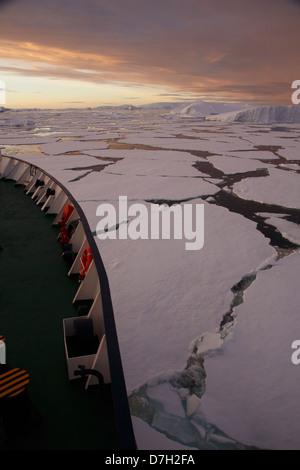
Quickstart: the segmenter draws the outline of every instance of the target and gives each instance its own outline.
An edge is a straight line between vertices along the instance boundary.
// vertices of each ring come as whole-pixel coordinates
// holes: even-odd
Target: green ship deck
[[[7,442],[0,438],[0,450],[11,449],[50,450],[109,450],[118,449],[118,438],[115,422],[113,398],[109,386],[101,391],[96,387],[86,390],[80,379],[69,382],[65,357],[62,320],[76,315],[72,300],[78,286],[78,281],[67,275],[66,263],[62,256],[62,250],[57,238],[59,229],[51,224],[53,218],[44,214],[24,192],[23,187],[15,185],[14,181],[1,180],[0,188],[0,333],[5,337],[7,362],[13,367],[24,368],[29,374],[28,395],[35,411],[34,425],[24,435]]]

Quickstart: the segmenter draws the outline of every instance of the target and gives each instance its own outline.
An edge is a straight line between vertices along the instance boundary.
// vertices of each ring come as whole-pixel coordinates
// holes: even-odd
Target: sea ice
[[[266,219],[267,223],[272,225],[277,228],[278,231],[287,239],[291,242],[296,244],[300,246],[300,225],[298,225],[294,223],[279,217],[278,218],[276,213],[276,216],[270,217]]]
[[[300,254],[295,253],[273,265],[271,269],[259,272],[256,280],[247,290],[245,302],[235,309],[235,324],[232,335],[224,342],[221,353],[206,360],[206,391],[201,401],[201,406],[208,420],[216,425],[233,438],[240,440],[245,444],[256,446],[261,449],[276,450],[294,450],[300,448],[299,379],[298,367],[291,362],[292,351],[291,346],[293,341],[300,338],[299,313],[300,292],[298,282]]]
[[[196,450],[192,447],[185,446],[173,440],[167,438],[165,434],[156,430],[152,427],[151,427],[144,421],[134,416],[133,415],[132,419],[136,437],[138,448],[146,450],[175,450],[179,451],[190,450]]]
[[[200,178],[186,178],[178,176],[138,176],[134,174],[112,174],[109,170],[99,173],[101,174],[90,173],[86,179],[86,185],[77,184],[72,187],[73,193],[79,202],[92,200],[101,202],[105,201],[110,202],[118,201],[119,196],[127,196],[129,201],[142,201],[155,199],[169,201],[169,200],[178,201],[214,194],[219,191],[218,187]],[[93,211],[96,212],[96,205]],[[115,170],[117,173],[117,166]]]
[[[148,387],[146,392],[148,397],[152,400],[157,401],[163,408],[167,413],[173,414],[182,418],[184,418],[185,414],[183,409],[182,402],[180,399],[176,389],[173,389],[169,383],[163,383],[153,387]]]
[[[209,116],[205,119],[210,120],[223,120],[229,122],[249,122],[262,123],[300,123],[300,108],[294,104],[289,106],[260,106],[242,110],[234,111],[217,115],[218,116]]]
[[[278,157],[271,152],[266,150],[267,151],[263,151],[255,149],[246,151],[239,151],[238,149],[230,152],[226,152],[226,156],[237,157],[242,158],[248,160],[252,159],[257,160],[278,160]],[[262,167],[266,164],[262,163]]]
[[[197,337],[207,331],[214,331],[219,325],[223,315],[229,309],[233,296],[230,290],[245,274],[256,271],[276,257],[276,252],[256,229],[254,223],[224,209],[197,199],[191,203],[205,203],[205,237],[204,246],[200,251],[189,252],[184,249],[184,240],[96,240],[109,277],[112,298],[122,357],[128,391],[150,377],[164,371],[182,369],[188,352],[188,345]],[[96,216],[93,223],[90,218],[92,230],[96,229]],[[139,357],[138,364],[135,357]]]
[[[294,160],[299,161],[300,159],[300,142],[299,142],[296,144],[287,146],[286,144],[285,147],[279,150],[280,155],[286,159],[289,160]]]
[[[45,144],[41,145],[41,151],[47,154],[52,155],[58,155],[63,154],[67,152],[80,151],[91,149],[103,149],[108,148],[108,144],[105,142],[100,142],[96,141],[88,142],[72,140],[73,141],[54,142],[56,143]]]
[[[233,185],[233,192],[245,199],[283,206],[281,214],[263,213],[267,220],[292,241],[299,241],[299,226],[285,219],[284,207],[299,208],[299,176],[293,160],[299,160],[299,129],[296,124],[272,125],[269,111],[262,111],[268,123],[212,121],[182,118],[179,114],[167,115],[171,108],[160,105],[156,112],[153,105],[149,109],[13,111],[4,112],[11,124],[0,128],[1,142],[17,153],[27,143],[28,154],[22,155],[22,159],[39,166],[63,183],[79,203],[87,218],[108,275],[126,385],[128,394],[141,388],[154,406],[152,426],[131,415],[139,449],[189,449],[206,442],[212,449],[240,442],[262,448],[300,448],[298,405],[299,390],[297,368],[291,361],[291,342],[298,338],[299,291],[298,286],[299,252],[277,262],[277,252],[257,229],[255,222],[217,205],[220,179],[213,178],[204,172],[206,162],[210,162],[227,173],[245,172],[268,167],[269,176],[247,178]],[[204,245],[202,249],[190,252],[185,249],[185,240],[119,240],[100,240],[95,233],[99,218],[96,214],[97,207],[104,202],[116,205],[122,195],[127,196],[129,204],[139,203],[150,209],[151,203],[176,202],[182,204],[204,204]],[[244,293],[244,303],[233,308],[231,321],[220,335],[220,323],[232,307],[235,296],[233,289],[247,274],[257,278]],[[206,392],[201,399],[196,385],[205,379],[199,376],[203,362],[186,367],[193,354],[204,357]],[[30,118],[38,124],[32,129],[13,126],[17,117],[24,122]],[[184,372],[184,380],[175,391],[170,381]],[[193,166],[196,161],[204,163],[200,173]],[[30,145],[36,145],[37,155],[29,154]],[[284,157],[288,162],[283,170],[274,165],[284,164]],[[249,115],[261,118],[261,113],[255,110]],[[38,135],[39,129],[46,129],[47,135]],[[197,381],[193,391],[187,387]],[[186,417],[182,403],[186,403]]]
[[[233,185],[233,192],[242,198],[247,199],[293,208],[300,208],[300,193],[299,176],[293,172],[274,168],[270,168],[268,176],[261,178],[253,178],[244,180]]]
[[[173,138],[164,138],[152,136],[152,138],[137,137],[131,136],[122,139],[121,141],[128,144],[133,144],[146,145],[159,148],[179,150],[187,151],[210,152],[215,154],[222,153],[233,150],[234,148],[234,140],[226,141],[221,139],[212,141],[210,140],[197,140],[186,138],[179,139],[175,137]],[[249,142],[241,141],[240,144],[240,148],[247,149],[252,146]]]
[[[223,156],[215,156],[206,158],[217,168],[221,170],[226,174],[230,174],[241,173],[245,172],[252,171],[263,168],[267,168],[269,165],[263,163],[258,160],[252,159],[248,160],[241,158],[237,157]]]

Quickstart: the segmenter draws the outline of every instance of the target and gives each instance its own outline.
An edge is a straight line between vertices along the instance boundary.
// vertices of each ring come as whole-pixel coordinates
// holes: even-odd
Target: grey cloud
[[[298,5],[292,0],[221,0],[127,0],[64,0],[48,2],[41,0],[14,0],[9,8],[2,9],[0,39],[38,44],[41,48],[56,47],[72,52],[70,57],[57,57],[56,69],[47,72],[51,76],[66,76],[84,80],[102,82],[108,80],[132,83],[161,85],[171,87],[177,92],[207,93],[222,88],[234,94],[234,89],[249,95],[264,87],[268,89],[273,81],[280,82],[282,96],[291,79],[299,78],[298,45],[299,34]],[[115,61],[108,65],[96,55],[112,57]],[[40,66],[33,74],[42,74],[48,71]],[[92,69],[92,74],[83,74],[76,69]]]

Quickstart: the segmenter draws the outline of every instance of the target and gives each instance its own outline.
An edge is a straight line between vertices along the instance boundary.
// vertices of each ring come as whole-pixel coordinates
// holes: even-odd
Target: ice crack
[[[182,444],[200,449],[248,449],[250,448],[228,436],[215,426],[207,422],[201,412],[201,399],[205,392],[206,373],[205,368],[205,358],[215,354],[220,350],[231,328],[234,324],[234,309],[244,301],[244,292],[256,279],[256,273],[247,274],[237,283],[231,289],[234,295],[230,310],[223,317],[218,331],[212,332],[206,332],[192,342],[189,349],[190,355],[183,370],[159,375],[150,379],[132,392],[129,397],[131,413],[147,422],[153,428],[163,433],[169,438]]]

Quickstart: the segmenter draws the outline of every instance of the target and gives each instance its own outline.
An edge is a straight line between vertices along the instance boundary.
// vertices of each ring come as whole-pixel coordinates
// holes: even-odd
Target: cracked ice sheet
[[[171,440],[167,438],[164,434],[157,431],[139,418],[132,416],[132,422],[134,429],[138,449],[149,450],[186,450],[188,449],[193,450],[195,448],[185,446]]]
[[[284,219],[277,217],[272,216],[266,219],[267,223],[272,225],[277,228],[277,230],[281,233],[283,237],[287,239],[291,242],[300,245],[300,226],[294,223]]]
[[[213,153],[223,153],[234,149],[236,145],[236,139],[233,138],[230,142],[225,141],[225,139],[219,141],[215,140],[201,140],[199,137],[199,140],[179,138],[163,138],[157,137],[153,134],[152,138],[150,137],[146,139],[142,137],[138,136],[129,136],[120,140],[121,143],[138,144],[147,145],[161,148],[172,149],[196,151],[209,151]],[[249,142],[241,141],[239,147],[243,149],[247,149],[251,148],[251,144]]]
[[[106,163],[98,160],[96,158],[79,155],[46,156],[42,155],[22,155],[20,159],[30,164],[36,165],[47,172],[64,185],[72,192],[73,182],[70,185],[70,180],[80,175],[81,169],[84,175],[85,171],[91,170],[90,166],[105,165],[109,165],[110,161]]]
[[[278,164],[279,168],[285,168],[290,170],[299,171],[300,171],[300,161],[299,164]]]
[[[114,167],[107,170],[112,173],[126,175],[140,175],[149,176],[153,175],[166,176],[189,177],[198,177],[200,176],[207,177],[207,174],[199,172],[193,165],[196,162],[190,158],[190,163],[179,161],[176,160],[176,155],[172,155],[172,152],[168,152],[167,158],[161,157],[162,152],[158,151],[159,156],[154,154],[157,152],[152,152],[152,159],[149,154],[148,158],[142,158],[138,152],[136,152],[132,155],[117,163]]]
[[[119,196],[127,196],[129,200],[144,199],[182,200],[183,199],[193,198],[205,195],[214,195],[220,190],[214,183],[219,180],[214,180],[210,183],[199,178],[174,176],[162,177],[164,176],[143,176],[110,174],[103,171],[100,173],[96,172],[92,172],[85,177],[85,185],[80,181],[70,183],[70,179],[74,179],[74,175],[79,177],[79,172],[72,170],[72,168],[81,167],[83,172],[91,166],[105,164],[105,162],[93,157],[78,155],[45,156],[41,155],[28,155],[21,158],[27,162],[38,166],[48,172],[56,178],[70,190],[78,202],[91,200],[100,203],[104,201],[111,202],[118,200]],[[182,166],[182,170],[187,167],[184,163],[178,162]],[[134,158],[131,163],[134,170],[135,166]],[[107,166],[116,166],[107,161]],[[195,176],[200,175],[195,169]],[[97,210],[93,204],[93,211]]]
[[[159,138],[163,139],[168,138],[174,138],[174,133],[175,135],[176,131],[177,130],[173,129],[172,132],[166,132],[165,130],[153,128],[153,129],[145,131],[146,130],[137,131],[135,127],[131,130],[135,132],[132,134],[130,134],[128,138],[137,139],[135,138],[146,140],[155,138]]]
[[[201,161],[206,161],[206,159],[200,157],[196,157],[192,155],[188,152],[172,150],[161,150],[127,149],[109,149],[105,150],[98,150],[100,151],[91,150],[85,151],[85,154],[93,156],[99,156],[107,158],[123,158],[133,160],[147,160],[150,165],[151,161],[162,160],[166,160],[170,162],[185,162],[191,165],[196,162]]]
[[[256,230],[256,224],[219,206],[211,205],[204,202],[205,236],[204,247],[198,251],[185,251],[185,240],[101,240],[95,237],[109,280],[118,337],[128,393],[142,382],[155,375],[183,368],[189,353],[188,349],[191,342],[205,332],[214,330],[218,327],[223,315],[229,308],[233,295],[230,289],[246,274],[258,269],[275,258],[277,254],[262,234]],[[87,215],[92,232],[101,218],[96,216],[96,204],[82,202],[81,207]],[[191,204],[203,204],[202,200],[198,199]],[[145,206],[150,210],[150,203]]]
[[[244,139],[248,141],[254,146],[260,146],[260,145],[264,146],[268,145],[273,146],[280,146],[284,147],[288,145],[290,145],[288,140],[282,137],[277,136],[272,132],[268,130],[268,132],[261,133],[257,134],[254,133],[250,133],[244,136]]]
[[[265,160],[272,160],[270,159],[276,160],[279,158],[271,152],[269,151],[260,151],[253,149],[254,150],[244,151],[236,151],[232,150],[231,152],[226,152],[226,155],[232,157],[237,157],[246,159]]]
[[[271,165],[264,164],[257,160],[251,159],[247,160],[244,158],[224,156],[215,156],[213,157],[207,157],[208,161],[212,163],[214,167],[219,169],[226,174],[230,174],[241,173],[250,171],[254,171],[258,169],[267,168]]]
[[[105,132],[101,133],[98,131],[93,131],[91,130],[87,132],[86,128],[81,136],[77,136],[77,141],[86,142],[86,141],[99,140],[104,140],[115,139],[120,137],[120,133],[107,133]]]
[[[251,200],[293,208],[300,208],[300,175],[293,172],[271,168],[269,171],[269,175],[264,177],[246,179],[233,185],[233,193],[237,194],[240,198]]]
[[[285,148],[281,149],[279,149],[278,153],[283,157],[288,160],[300,160],[300,143],[299,141],[293,145],[288,145],[290,146],[285,145]]]
[[[104,149],[108,148],[108,144],[105,142],[86,142],[78,140],[73,140],[71,141],[65,141],[52,143],[48,144],[44,144],[40,146],[41,151],[47,154],[52,155],[58,155],[63,154],[67,152],[77,151],[81,151],[91,149]]]
[[[119,196],[127,196],[129,200],[133,201],[151,199],[158,199],[179,201],[185,199],[216,194],[220,190],[216,185],[203,180],[201,178],[197,178],[162,176],[143,176],[111,174],[103,171],[99,174],[91,173],[85,178],[85,185],[72,183],[72,190],[75,197],[79,203],[86,201],[113,202],[118,200]]]
[[[59,137],[47,136],[43,136],[39,137],[34,135],[28,135],[20,137],[8,137],[7,134],[4,136],[0,136],[0,145],[6,146],[7,145],[18,145],[22,146],[31,145],[40,145],[54,143],[58,138]],[[1,152],[4,154],[5,152],[6,151]]]
[[[269,270],[259,272],[256,280],[247,290],[245,303],[235,309],[236,322],[231,335],[224,343],[222,349],[213,357],[206,358],[206,391],[201,401],[201,408],[208,421],[215,424],[232,438],[236,438],[245,444],[271,450],[294,450],[300,448],[299,369],[291,361],[292,352],[291,345],[294,340],[300,338],[299,312],[300,296],[299,283],[300,253],[295,253],[279,262]]]

